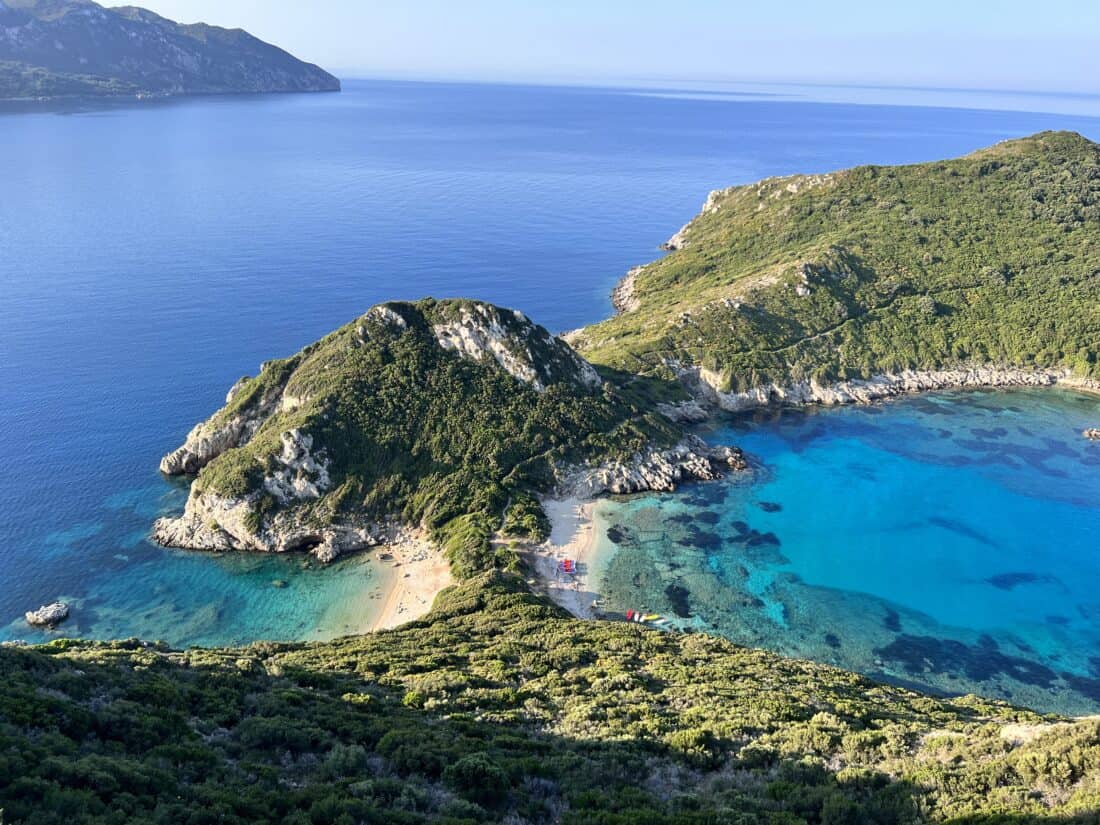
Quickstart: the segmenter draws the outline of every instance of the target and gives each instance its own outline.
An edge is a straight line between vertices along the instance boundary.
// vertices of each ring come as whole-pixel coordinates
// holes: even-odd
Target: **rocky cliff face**
[[[506,310],[480,302],[460,303],[432,326],[439,344],[442,348],[479,363],[495,362],[509,374],[540,392],[555,383],[571,383],[581,388],[590,390],[600,387],[603,381],[593,367],[548,332],[529,321],[521,312]]]
[[[208,463],[230,449],[245,444],[268,417],[282,404],[286,378],[265,387],[256,401],[230,414],[216,416],[195,426],[188,435],[183,445],[162,458],[159,471],[167,475],[195,475]],[[226,410],[232,405],[248,379],[240,379],[226,396]]]
[[[338,91],[341,83],[332,75],[244,32],[200,24],[182,25],[136,7],[106,8],[88,0],[7,0],[0,8],[0,97],[209,94],[275,92]]]
[[[611,302],[617,313],[621,314],[635,310],[638,306],[638,300],[635,294],[636,280],[645,267],[634,267],[617,284],[611,293]]]

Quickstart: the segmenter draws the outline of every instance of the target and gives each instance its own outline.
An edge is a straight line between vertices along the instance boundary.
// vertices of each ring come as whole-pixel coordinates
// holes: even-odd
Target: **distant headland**
[[[158,97],[219,94],[340,91],[340,81],[331,74],[245,32],[201,24],[180,24],[138,7],[106,8],[90,0],[0,0],[0,100],[38,100],[82,98]]]

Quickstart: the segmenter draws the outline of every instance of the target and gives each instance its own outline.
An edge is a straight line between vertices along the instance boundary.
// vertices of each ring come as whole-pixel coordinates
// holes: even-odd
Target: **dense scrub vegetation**
[[[1006,142],[959,159],[901,167],[866,166],[826,175],[777,178],[718,192],[673,245],[681,248],[643,269],[636,282],[637,309],[587,329],[578,341],[587,358],[628,371],[670,375],[669,362],[702,367],[717,375],[720,388],[741,390],[774,382],[813,380],[823,383],[912,368],[938,368],[974,363],[1034,368],[1068,368],[1083,376],[1100,376],[1100,146],[1072,133],[1042,133],[1026,139]]]
[[[489,574],[443,594],[430,617],[395,631],[313,645],[256,644],[244,649],[175,652],[138,643],[56,642],[41,648],[0,648],[0,801],[5,822],[322,823],[510,822],[619,823],[953,823],[1094,822],[1100,801],[1100,721],[1061,722],[974,698],[937,701],[824,666],[789,660],[700,635],[673,635],[622,624],[571,620],[509,575]]]
[[[233,498],[254,496],[254,529],[286,507],[293,507],[296,519],[321,526],[348,518],[382,518],[395,514],[408,523],[425,525],[451,554],[454,572],[461,576],[510,562],[494,558],[489,537],[502,528],[515,535],[542,537],[548,525],[534,494],[552,487],[558,469],[566,464],[635,452],[646,444],[674,442],[680,431],[599,377],[565,345],[522,316],[477,302],[425,300],[414,304],[388,304],[370,312],[289,359],[267,363],[259,376],[246,381],[211,422],[215,427],[277,395],[284,401],[245,445],[222,454],[201,471],[194,492]],[[264,488],[264,477],[278,470],[284,432],[302,430],[312,439],[314,455],[328,463],[329,483],[320,496],[282,501]],[[529,368],[528,380],[519,380],[488,355],[479,360],[460,356],[438,344],[436,326],[459,323],[463,316],[496,328],[519,372]]]
[[[58,73],[39,67],[8,61],[0,61],[0,99],[63,97],[133,95],[139,92],[138,87],[115,79],[68,73]]]

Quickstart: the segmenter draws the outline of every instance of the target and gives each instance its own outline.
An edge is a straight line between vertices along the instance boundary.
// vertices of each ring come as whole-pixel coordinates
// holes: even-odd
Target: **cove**
[[[624,499],[596,509],[596,533],[604,551],[615,551],[596,586],[607,610],[643,609],[671,615],[684,630],[716,632],[736,642],[845,667],[879,679],[947,694],[976,693],[1050,711],[1078,714],[1100,712],[1100,447],[1080,435],[1100,411],[1097,397],[1056,390],[944,392],[904,398],[873,406],[770,410],[723,419],[705,434],[710,441],[738,445],[753,457],[754,471],[711,484],[690,485],[674,493]]]

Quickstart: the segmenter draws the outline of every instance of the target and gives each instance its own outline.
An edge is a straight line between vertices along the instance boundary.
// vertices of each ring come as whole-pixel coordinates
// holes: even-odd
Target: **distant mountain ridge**
[[[180,24],[138,7],[106,8],[90,0],[0,0],[0,98],[23,98],[133,95],[138,96],[282,92],[338,91],[341,82],[331,74],[245,32],[202,24]]]

